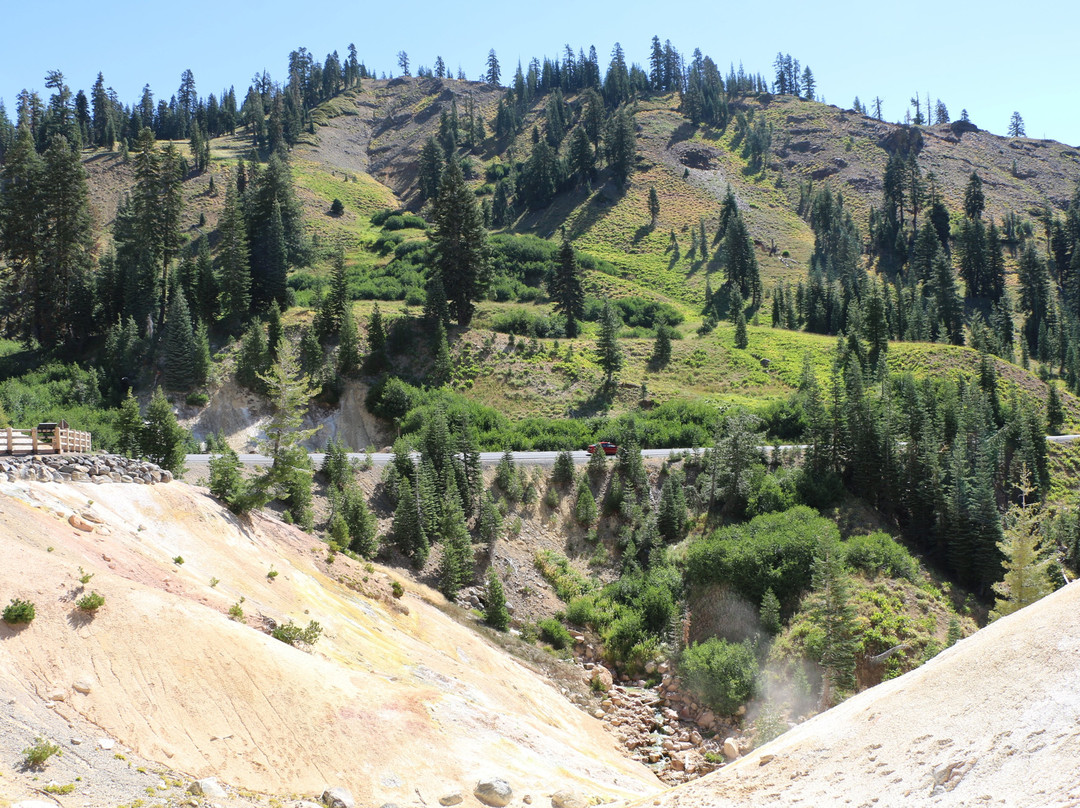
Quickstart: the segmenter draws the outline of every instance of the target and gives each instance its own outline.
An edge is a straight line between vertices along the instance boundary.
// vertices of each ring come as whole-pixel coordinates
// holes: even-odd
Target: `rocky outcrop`
[[[53,455],[0,457],[0,482],[19,480],[30,480],[44,482],[92,482],[97,484],[116,483],[149,484],[165,483],[173,481],[172,473],[151,462],[110,454],[94,455]],[[89,525],[85,527],[72,523],[73,527],[83,530],[93,530]]]

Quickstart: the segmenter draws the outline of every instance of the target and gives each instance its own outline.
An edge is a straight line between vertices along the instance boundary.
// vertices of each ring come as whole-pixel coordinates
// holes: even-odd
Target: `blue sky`
[[[865,103],[880,95],[886,120],[901,120],[915,92],[944,100],[954,120],[965,107],[975,124],[1003,134],[1013,110],[1021,112],[1029,137],[1047,137],[1080,146],[1080,93],[1076,86],[1080,4],[1072,2],[1027,5],[999,2],[827,3],[791,2],[723,4],[715,2],[527,2],[392,2],[288,3],[277,0],[237,3],[190,0],[180,3],[119,0],[101,5],[55,0],[43,7],[17,0],[0,0],[0,94],[13,118],[16,93],[25,86],[47,96],[43,77],[48,69],[61,69],[73,90],[89,90],[99,70],[125,103],[135,102],[147,82],[158,99],[174,94],[183,69],[193,69],[200,96],[234,85],[241,97],[254,73],[266,69],[276,81],[284,76],[288,53],[303,45],[320,60],[332,49],[343,55],[351,41],[369,68],[396,72],[396,52],[406,50],[413,65],[431,65],[439,54],[453,70],[460,64],[469,78],[478,78],[490,48],[496,48],[506,80],[519,60],[595,45],[605,68],[614,43],[620,41],[629,59],[644,64],[654,33],[688,56],[698,46],[725,69],[730,61],[771,78],[771,63],[779,50],[811,66],[826,102],[849,108],[856,94]]]

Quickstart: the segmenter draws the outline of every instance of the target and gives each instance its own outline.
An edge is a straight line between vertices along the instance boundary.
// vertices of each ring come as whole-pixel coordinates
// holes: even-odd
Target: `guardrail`
[[[88,453],[92,450],[92,433],[69,429],[64,421],[59,423],[43,423],[28,429],[7,427],[0,429],[0,453],[7,455],[24,455]]]

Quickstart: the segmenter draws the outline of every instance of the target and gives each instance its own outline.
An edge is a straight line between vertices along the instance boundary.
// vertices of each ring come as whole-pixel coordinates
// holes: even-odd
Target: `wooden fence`
[[[91,449],[91,433],[69,429],[64,421],[59,423],[43,423],[29,429],[0,428],[0,453],[7,455],[89,453]]]

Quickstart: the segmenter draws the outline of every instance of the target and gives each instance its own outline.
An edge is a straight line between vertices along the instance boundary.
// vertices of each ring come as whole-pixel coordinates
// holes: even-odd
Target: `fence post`
[[[32,427],[30,431],[31,440],[32,448],[32,455],[38,455],[38,442],[37,427]]]
[[[13,454],[13,448],[12,429],[9,425],[6,429],[7,447],[6,454]]]

